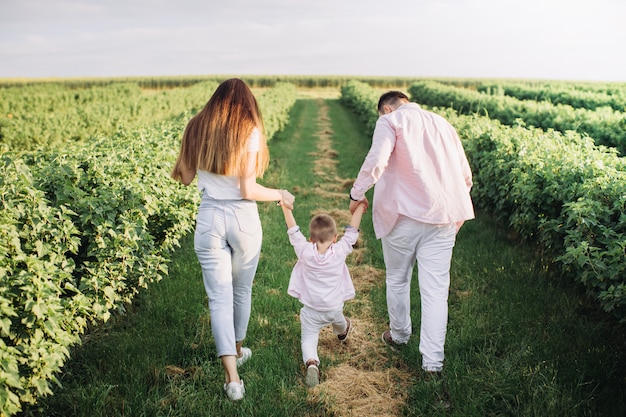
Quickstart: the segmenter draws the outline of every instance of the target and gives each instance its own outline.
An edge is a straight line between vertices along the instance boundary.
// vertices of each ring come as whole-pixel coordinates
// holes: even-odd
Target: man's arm
[[[350,190],[350,211],[353,212],[359,202],[365,202],[365,210],[370,205],[364,194],[378,181],[383,174],[387,166],[395,145],[396,139],[394,128],[386,118],[379,118],[376,124],[372,139],[372,144],[361,167],[353,185]]]

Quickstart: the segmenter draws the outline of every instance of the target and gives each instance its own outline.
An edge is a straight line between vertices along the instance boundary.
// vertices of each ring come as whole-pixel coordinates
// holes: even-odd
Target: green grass
[[[490,416],[612,416],[623,415],[625,404],[624,329],[588,307],[585,298],[572,286],[561,282],[541,265],[529,247],[508,239],[505,231],[487,216],[479,213],[477,220],[466,223],[459,235],[453,262],[449,328],[446,349],[446,377],[455,415]],[[429,412],[439,392],[424,384],[416,384],[412,390],[407,415],[446,415]],[[418,367],[410,360],[419,354],[416,340],[401,354],[412,367]],[[415,310],[419,310],[419,300],[414,298]]]
[[[419,378],[420,358],[418,347],[419,319],[418,287],[413,287],[414,335],[405,349],[389,353],[405,364],[416,377],[408,388],[405,416],[620,416],[626,411],[625,329],[591,307],[575,287],[561,281],[539,263],[531,247],[511,239],[503,227],[481,212],[460,231],[454,253],[444,382],[427,384]],[[238,404],[228,401],[222,391],[223,375],[210,332],[207,303],[190,235],[174,255],[169,277],[142,293],[127,314],[93,330],[73,352],[53,396],[41,400],[39,408],[26,411],[25,415],[58,416],[327,416],[324,405],[307,399],[307,389],[303,386],[300,348],[299,303],[285,292],[295,257],[286,237],[283,215],[275,204],[259,203],[264,230],[262,255],[254,286],[252,319],[249,327],[247,344],[253,351],[253,357],[241,370],[248,394]],[[346,208],[348,201],[321,201],[313,191],[319,182],[312,174],[319,99],[301,99],[292,111],[290,124],[271,141],[272,169],[263,181],[268,185],[294,190],[296,197],[295,219],[306,228],[311,211],[321,208]],[[371,141],[354,117],[334,99],[327,99],[338,158],[337,170],[341,177],[354,179]],[[367,249],[366,263],[383,269],[380,242],[374,239],[369,212],[363,220],[362,231]],[[371,300],[375,317],[381,323],[387,323],[384,283],[361,295]],[[444,409],[439,400],[445,387],[453,406]]]

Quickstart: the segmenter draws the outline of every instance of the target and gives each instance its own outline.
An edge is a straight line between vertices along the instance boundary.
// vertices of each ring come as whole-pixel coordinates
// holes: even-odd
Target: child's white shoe
[[[318,367],[314,364],[309,364],[311,365],[308,365],[306,370],[305,385],[308,387],[313,387],[319,384],[319,371]]]

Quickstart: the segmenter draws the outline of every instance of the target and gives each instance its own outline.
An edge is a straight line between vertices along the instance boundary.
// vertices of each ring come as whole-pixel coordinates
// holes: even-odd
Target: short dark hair
[[[332,240],[337,233],[336,224],[335,220],[331,216],[327,214],[322,213],[314,216],[310,222],[309,228],[310,230],[310,237],[313,242],[319,243],[323,243]]]
[[[409,97],[401,91],[390,91],[381,95],[379,99],[377,108],[379,113],[383,113],[383,107],[386,105],[393,105],[397,104],[401,100],[405,100],[409,101]]]

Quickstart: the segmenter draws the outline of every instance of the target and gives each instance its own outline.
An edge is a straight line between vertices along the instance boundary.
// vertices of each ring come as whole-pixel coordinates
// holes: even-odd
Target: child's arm
[[[357,206],[352,214],[352,216],[350,224],[351,226],[358,230],[359,228],[363,213],[365,212],[367,206],[365,203],[361,202],[361,203],[357,205]]]
[[[294,218],[292,210],[291,210],[284,205],[282,203],[281,206],[285,219],[287,227],[288,230],[292,227],[297,225],[295,218]]]

